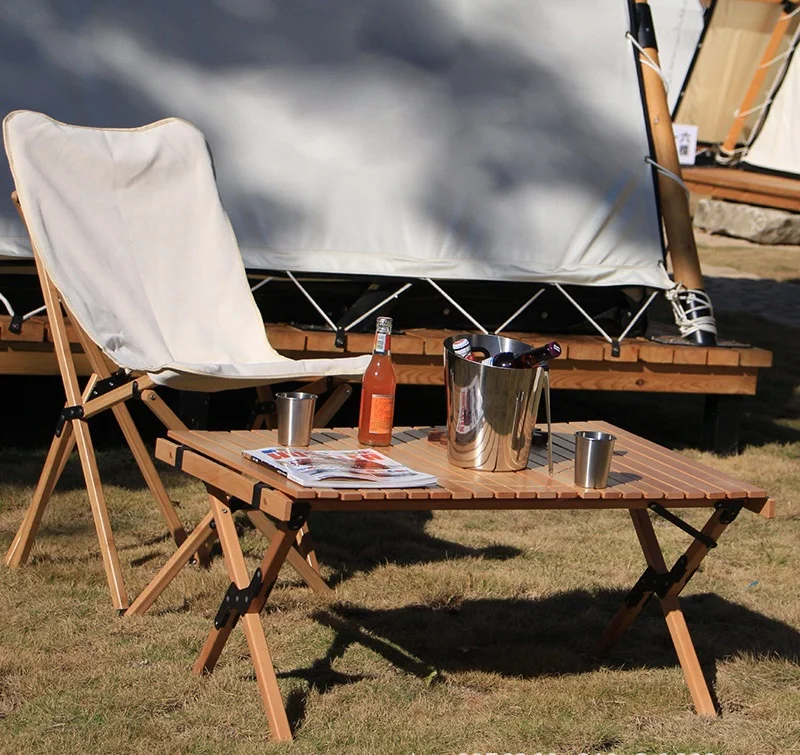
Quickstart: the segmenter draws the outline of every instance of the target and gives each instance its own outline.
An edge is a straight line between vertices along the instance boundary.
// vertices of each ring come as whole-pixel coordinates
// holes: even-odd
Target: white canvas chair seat
[[[17,110],[4,120],[5,144],[20,201],[36,252],[73,317],[109,358],[120,367],[149,373],[156,383],[184,389],[210,391],[312,376],[361,376],[370,357],[304,360],[290,360],[278,354],[269,344],[259,312],[251,294],[236,239],[218,194],[211,157],[202,132],[184,120],[171,118],[137,129],[96,129],[63,124],[39,113]]]
[[[213,391],[308,377],[361,376],[370,358],[290,360],[272,349],[248,285],[237,242],[217,192],[211,158],[202,134],[185,120],[169,119],[137,129],[96,129],[66,125],[36,112],[16,111],[5,118],[2,132],[16,187],[15,201],[29,232],[67,401],[28,510],[4,560],[10,567],[26,563],[48,501],[72,450],[77,444],[113,605],[123,611],[129,604],[86,419],[111,408],[176,543],[187,539],[181,522],[124,403],[138,397],[170,430],[186,428],[152,388],[158,384],[192,390]],[[300,534],[290,562],[309,584],[325,592],[307,532]],[[64,314],[70,315],[93,373],[83,390],[79,387]],[[340,384],[316,418],[323,422],[346,397],[349,387]],[[129,374],[112,377],[103,353]],[[275,528],[262,514],[255,525],[268,536]]]

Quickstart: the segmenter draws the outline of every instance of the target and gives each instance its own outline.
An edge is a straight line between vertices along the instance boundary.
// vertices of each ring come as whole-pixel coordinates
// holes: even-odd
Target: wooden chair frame
[[[187,540],[186,531],[125,404],[129,399],[140,398],[168,430],[186,430],[186,426],[153,389],[156,383],[145,374],[112,375],[105,357],[72,316],[41,261],[35,242],[31,239],[35,260],[66,398],[66,403],[30,504],[4,559],[5,565],[18,568],[27,562],[46,507],[71,453],[77,446],[113,606],[120,611],[127,609],[129,602],[91,438],[86,420],[106,410],[111,409],[175,542],[179,546]],[[308,529],[297,533],[298,557],[290,561],[311,587],[326,595],[331,591],[321,578]],[[67,331],[67,315],[93,371],[81,393]],[[317,413],[314,421],[327,422],[353,390],[343,383],[335,388],[329,400]],[[202,564],[207,563],[208,549],[202,544],[190,551],[187,561],[194,555]],[[324,378],[304,388],[319,393],[332,384]],[[268,521],[258,521],[254,524],[269,538],[275,531]],[[12,199],[23,222],[25,218],[16,192],[12,192]],[[190,542],[195,543],[197,531],[204,531],[202,521]],[[114,387],[115,377],[122,385]]]

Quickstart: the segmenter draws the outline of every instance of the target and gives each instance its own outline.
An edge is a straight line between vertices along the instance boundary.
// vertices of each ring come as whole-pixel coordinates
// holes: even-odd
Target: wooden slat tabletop
[[[766,512],[768,499],[766,492],[603,421],[553,424],[554,476],[548,476],[545,446],[534,445],[527,469],[517,472],[480,472],[449,465],[445,445],[427,440],[430,428],[396,428],[391,446],[378,450],[415,470],[435,475],[439,481],[436,487],[400,489],[357,489],[307,488],[288,481],[285,477],[241,455],[243,450],[278,445],[276,430],[220,432],[170,431],[169,439],[254,481],[265,483],[293,500],[311,501],[313,509],[337,510],[435,508],[640,508],[655,500],[667,507],[711,506],[723,499],[744,500],[748,508]],[[613,433],[617,438],[608,487],[601,490],[585,489],[574,485],[574,433],[579,430],[599,430]],[[354,428],[316,430],[311,444],[332,449],[351,449],[359,447]]]

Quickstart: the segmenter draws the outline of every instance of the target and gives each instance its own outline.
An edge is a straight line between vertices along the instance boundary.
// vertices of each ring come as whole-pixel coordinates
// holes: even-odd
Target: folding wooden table
[[[336,490],[305,488],[292,483],[270,469],[242,457],[242,450],[277,445],[276,431],[209,432],[169,431],[169,438],[157,441],[156,457],[204,481],[208,491],[211,510],[130,607],[128,615],[145,611],[199,548],[218,536],[231,581],[194,669],[196,673],[212,672],[232,629],[242,621],[273,739],[291,740],[292,736],[259,615],[286,560],[318,591],[330,591],[320,577],[309,538],[302,536],[306,520],[313,511],[435,510],[454,509],[628,509],[647,566],[597,644],[600,654],[615,645],[654,593],[658,598],[697,712],[712,717],[716,712],[677,598],[712,547],[743,507],[771,519],[775,506],[764,491],[601,421],[553,425],[555,476],[548,477],[545,448],[533,446],[528,469],[512,473],[490,473],[459,469],[448,464],[444,445],[429,440],[429,428],[398,430],[386,454],[414,469],[438,475],[437,488]],[[612,432],[617,438],[609,486],[602,490],[579,489],[572,483],[575,431],[598,430]],[[252,577],[248,573],[234,523],[234,512],[242,510],[270,540],[265,556]],[[688,549],[671,567],[666,565],[650,516],[661,516],[693,537]],[[314,433],[314,442],[326,449],[358,448],[354,429],[337,429]],[[711,513],[701,531],[691,526],[674,512],[687,508],[707,508]]]

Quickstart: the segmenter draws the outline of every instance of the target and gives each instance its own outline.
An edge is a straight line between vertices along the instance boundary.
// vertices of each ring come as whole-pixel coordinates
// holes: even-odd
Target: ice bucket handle
[[[516,457],[518,461],[520,454],[524,449],[525,445],[524,438],[524,408],[526,395],[524,391],[518,391],[516,394],[514,413],[512,424],[513,431],[512,440],[512,449],[516,449]]]

